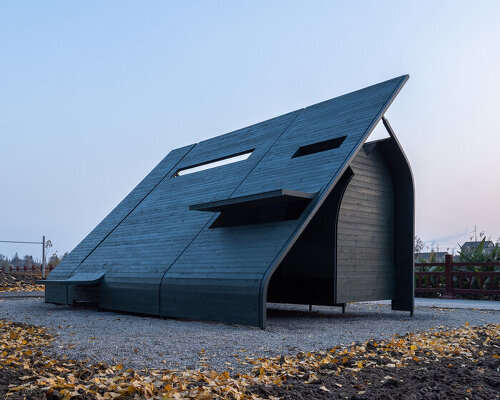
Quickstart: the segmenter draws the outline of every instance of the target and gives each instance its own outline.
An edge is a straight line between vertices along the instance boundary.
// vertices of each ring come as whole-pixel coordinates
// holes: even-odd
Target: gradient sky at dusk
[[[183,2],[73,1],[17,1],[0,3],[0,240],[39,240],[44,233],[60,253],[71,250],[170,150],[242,127],[403,74],[410,74],[410,79],[387,113],[410,161],[416,183],[416,233],[429,242],[434,241],[443,250],[467,239],[475,224],[496,240],[500,235],[500,164],[499,160],[500,92],[500,1],[363,1]],[[10,256],[15,252],[40,254],[39,248],[0,244],[0,253]]]

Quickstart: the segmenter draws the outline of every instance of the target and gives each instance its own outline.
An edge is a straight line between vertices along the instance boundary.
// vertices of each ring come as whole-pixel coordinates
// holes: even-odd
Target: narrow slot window
[[[248,159],[254,150],[254,149],[241,153],[240,153],[222,158],[184,168],[177,170],[172,177],[182,176],[214,168],[221,166],[230,164]]]
[[[293,158],[304,156],[325,151],[337,148],[342,144],[346,137],[346,136],[336,138],[327,140],[303,146],[302,146],[296,151],[292,157]]]

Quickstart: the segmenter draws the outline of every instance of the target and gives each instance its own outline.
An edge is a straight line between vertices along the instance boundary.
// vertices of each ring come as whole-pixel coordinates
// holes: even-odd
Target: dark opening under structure
[[[273,191],[219,201],[200,204],[190,206],[190,210],[220,212],[220,214],[210,227],[211,228],[248,225],[278,221],[298,219],[311,200],[315,197],[315,193],[306,193],[282,189]]]
[[[394,310],[414,311],[413,284],[414,190],[410,167],[391,127],[384,114],[407,80],[406,75],[219,136],[171,151],[143,180],[51,273],[45,283],[46,302],[62,304],[91,301],[106,309],[170,317],[228,322],[266,327],[266,302],[344,306],[347,302],[390,299]],[[387,139],[366,143],[367,138],[381,120],[390,135]]]

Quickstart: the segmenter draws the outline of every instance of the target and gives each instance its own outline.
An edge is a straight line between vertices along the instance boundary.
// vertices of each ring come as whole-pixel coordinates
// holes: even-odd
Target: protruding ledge
[[[231,210],[252,208],[270,205],[297,202],[308,202],[316,196],[316,193],[310,193],[284,189],[277,190],[259,193],[251,195],[238,197],[222,200],[218,200],[210,202],[191,205],[189,207],[190,210],[216,212],[221,212]]]
[[[97,273],[78,273],[71,277],[63,280],[40,280],[35,283],[42,284],[50,284],[73,285],[93,285],[97,284],[101,281],[105,274],[105,272],[101,272]]]

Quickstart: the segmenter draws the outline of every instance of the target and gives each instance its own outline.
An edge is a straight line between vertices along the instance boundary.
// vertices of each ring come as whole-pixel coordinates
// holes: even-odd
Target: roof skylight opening
[[[195,165],[190,167],[182,168],[176,171],[176,172],[172,177],[182,176],[222,166],[234,163],[248,159],[255,149],[240,153],[204,163]]]
[[[330,150],[338,148],[342,144],[346,137],[346,136],[336,138],[327,140],[310,144],[308,145],[302,146],[293,154],[292,158],[300,157],[312,154]]]

